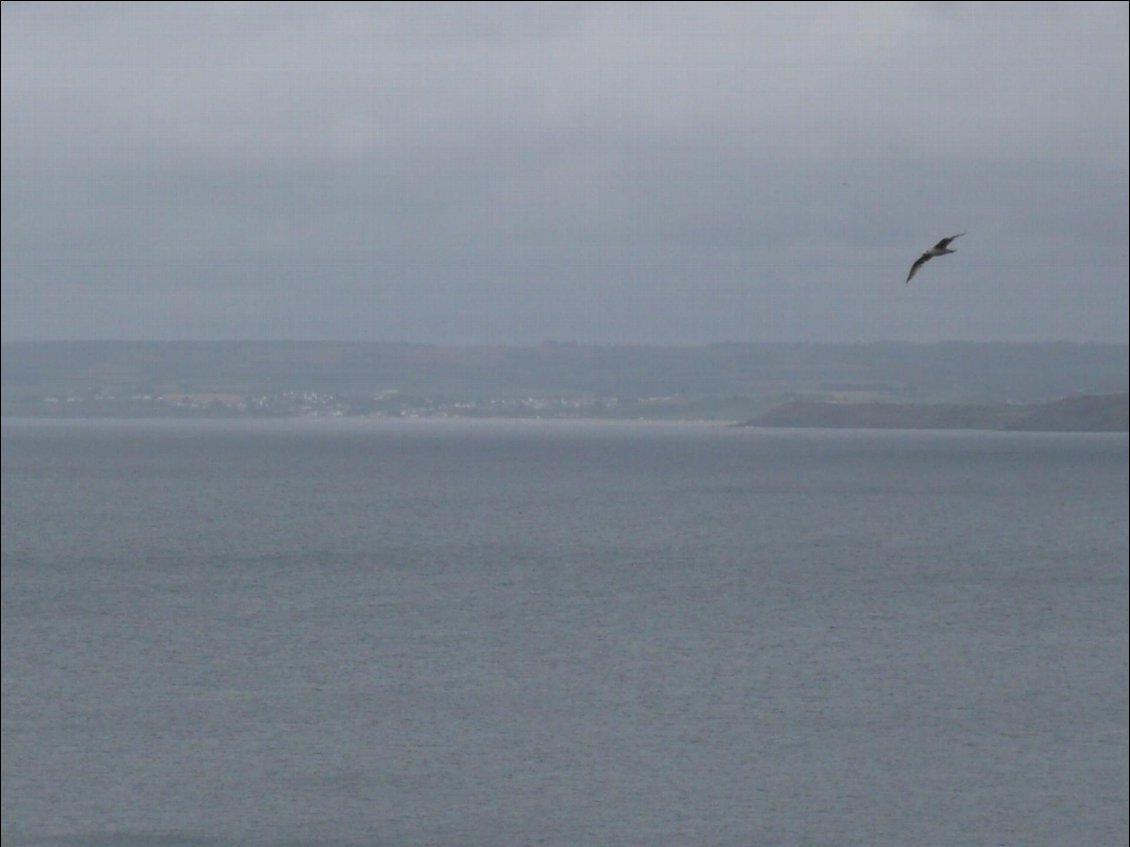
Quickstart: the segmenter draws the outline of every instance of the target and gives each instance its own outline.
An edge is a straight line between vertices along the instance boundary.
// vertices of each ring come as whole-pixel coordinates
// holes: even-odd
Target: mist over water
[[[1123,435],[772,431],[703,425],[360,421],[3,423],[3,831],[5,844],[69,845],[729,845],[1120,844],[1127,827],[1127,661],[1128,439]]]

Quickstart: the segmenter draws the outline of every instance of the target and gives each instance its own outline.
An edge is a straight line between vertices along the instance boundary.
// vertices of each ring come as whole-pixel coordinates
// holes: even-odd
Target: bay
[[[695,424],[452,421],[4,422],[3,428],[3,831],[5,844],[262,845],[1064,844],[1121,843],[1127,827],[1127,436],[758,430]]]

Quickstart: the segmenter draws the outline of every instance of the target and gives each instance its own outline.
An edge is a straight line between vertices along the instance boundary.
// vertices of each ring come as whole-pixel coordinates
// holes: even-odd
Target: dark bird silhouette
[[[923,253],[913,264],[906,279],[907,284],[911,280],[924,263],[935,257],[955,252],[948,246],[951,242],[966,233],[959,233],[959,234],[948,237],[942,239],[935,245]]]

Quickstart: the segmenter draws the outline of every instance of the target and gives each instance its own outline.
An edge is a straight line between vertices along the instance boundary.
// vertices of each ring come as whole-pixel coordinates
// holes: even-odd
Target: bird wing
[[[932,257],[930,253],[925,253],[917,259],[913,264],[906,279],[907,284],[917,272],[922,265]]]
[[[966,233],[959,233],[942,239],[935,245],[934,249],[946,249],[951,242],[960,237]]]

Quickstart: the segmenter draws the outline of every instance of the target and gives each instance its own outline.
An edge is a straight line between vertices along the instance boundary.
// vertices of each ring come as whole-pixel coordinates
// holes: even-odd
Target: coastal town
[[[1125,345],[987,344],[913,345],[712,345],[696,348],[602,347],[552,343],[523,348],[269,342],[172,344],[81,342],[3,345],[2,413],[7,418],[498,418],[694,420],[792,427],[959,428],[1045,428],[1078,431],[1125,431],[1127,360]]]

